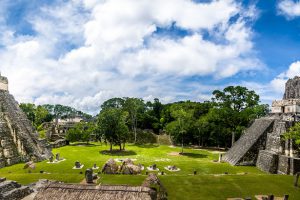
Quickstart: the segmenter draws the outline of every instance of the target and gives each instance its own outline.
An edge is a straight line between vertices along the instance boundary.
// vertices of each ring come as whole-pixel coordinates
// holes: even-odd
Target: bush
[[[39,132],[39,137],[44,139],[45,137],[46,139],[46,134],[47,130],[42,130],[37,132]]]
[[[170,136],[166,134],[161,134],[163,135],[158,135],[157,138],[158,144],[163,145],[172,145],[172,143],[170,139]]]

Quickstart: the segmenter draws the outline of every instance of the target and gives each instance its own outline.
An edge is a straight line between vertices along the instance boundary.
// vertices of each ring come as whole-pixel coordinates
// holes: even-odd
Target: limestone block
[[[290,157],[283,155],[279,155],[278,165],[278,169],[277,173],[280,174],[289,174],[290,172]]]
[[[264,150],[260,150],[259,153],[257,161],[256,166],[263,171],[270,173],[275,173],[277,172],[278,164],[278,154],[275,153],[275,152]]]

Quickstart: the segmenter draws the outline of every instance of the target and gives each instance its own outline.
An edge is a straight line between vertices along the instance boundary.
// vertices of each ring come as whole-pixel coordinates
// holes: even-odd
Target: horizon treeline
[[[230,147],[232,142],[238,139],[243,132],[255,119],[267,115],[269,110],[267,104],[260,104],[259,96],[253,91],[241,86],[229,86],[221,90],[217,90],[213,91],[211,100],[202,102],[182,101],[164,104],[156,97],[152,102],[148,101],[146,102],[140,98],[122,97],[124,98],[113,98],[109,99],[102,104],[99,114],[94,117],[82,112],[68,106],[56,105],[48,105],[36,106],[33,104],[21,104],[20,106],[36,127],[40,126],[44,122],[51,121],[56,118],[68,118],[80,115],[89,121],[89,126],[93,125],[92,131],[94,130],[99,139],[107,140],[111,136],[118,133],[113,132],[109,129],[103,129],[104,126],[113,127],[112,121],[116,119],[121,131],[125,133],[129,132],[133,134],[135,143],[140,130],[150,130],[157,134],[167,134],[171,136],[173,143],[184,145],[214,146],[223,147]],[[118,139],[118,144],[125,143],[127,136],[120,133],[123,139]]]

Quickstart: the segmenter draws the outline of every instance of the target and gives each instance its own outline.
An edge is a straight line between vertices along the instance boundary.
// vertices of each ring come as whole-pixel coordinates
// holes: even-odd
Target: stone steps
[[[0,183],[0,194],[3,194],[16,188],[17,188],[21,187],[21,185],[14,181],[6,180]]]
[[[18,183],[14,181],[8,180],[5,179],[7,178],[0,178],[0,199],[3,200],[19,200],[27,196],[33,192],[28,186],[23,186]]]
[[[270,127],[274,121],[276,119],[270,118],[259,118],[261,119],[256,119],[254,123],[249,127],[241,137],[231,148],[224,156],[224,160],[228,162],[232,165],[236,165],[242,160],[245,155],[251,148],[259,139]]]
[[[16,188],[3,194],[2,195],[3,199],[6,200],[19,200],[27,196],[33,192],[28,186],[21,186],[20,188]]]
[[[9,152],[9,155],[4,155],[4,157],[0,158],[0,167],[1,167],[17,163],[20,159],[24,161],[29,160],[33,157],[38,160],[43,160],[51,155],[51,151],[45,146],[48,145],[39,141],[37,132],[34,129],[30,121],[25,114],[21,109],[18,104],[15,100],[13,96],[6,91],[0,91],[0,103],[1,111],[0,124],[1,128],[0,137],[0,141],[3,140],[8,141],[5,143],[10,143],[11,150],[8,148],[4,151]],[[20,155],[19,159],[16,155]],[[3,160],[7,160],[4,163]]]

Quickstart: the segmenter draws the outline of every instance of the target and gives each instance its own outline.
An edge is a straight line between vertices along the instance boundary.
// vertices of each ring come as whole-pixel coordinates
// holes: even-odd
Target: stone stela
[[[277,100],[273,101],[269,116],[256,119],[253,124],[249,127],[241,137],[224,156],[223,160],[228,162],[233,165],[255,165],[260,169],[269,173],[288,174],[294,174],[300,171],[300,163],[299,152],[295,151],[294,144],[291,140],[284,140],[283,136],[286,131],[297,122],[300,122],[300,77],[296,76],[295,78],[288,80],[285,86],[285,92],[282,100]]]

